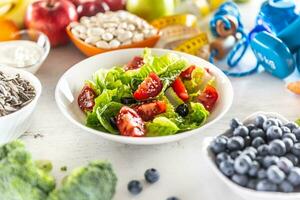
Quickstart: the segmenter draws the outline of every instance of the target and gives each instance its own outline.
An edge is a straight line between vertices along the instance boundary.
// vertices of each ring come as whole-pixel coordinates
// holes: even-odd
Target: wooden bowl
[[[140,42],[133,43],[129,45],[123,45],[117,48],[113,48],[107,49],[98,48],[92,45],[86,43],[72,34],[70,24],[68,27],[67,25],[66,31],[69,37],[76,47],[84,54],[88,56],[92,56],[98,54],[106,52],[120,49],[135,48],[153,47],[157,42],[160,38],[160,34],[158,31],[158,34],[154,36],[148,38]]]

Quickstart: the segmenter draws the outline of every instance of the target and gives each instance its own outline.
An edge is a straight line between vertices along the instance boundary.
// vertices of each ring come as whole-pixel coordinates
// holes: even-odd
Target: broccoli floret
[[[63,180],[62,185],[59,189],[54,190],[49,196],[48,200],[111,200],[114,195],[117,181],[117,178],[110,164],[106,162],[97,161],[93,161],[88,164],[88,166],[79,168],[75,170],[67,177]]]
[[[33,161],[30,154],[26,151],[23,143],[19,141],[14,141],[10,143],[0,147],[0,199],[11,200],[45,200],[50,192],[55,188],[55,182],[54,177],[50,176],[47,171],[40,169]]]

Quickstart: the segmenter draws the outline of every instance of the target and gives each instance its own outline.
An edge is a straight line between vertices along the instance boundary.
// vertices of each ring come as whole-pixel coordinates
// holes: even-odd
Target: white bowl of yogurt
[[[38,31],[34,30],[22,30],[14,34],[15,40],[0,42],[0,65],[3,65],[22,69],[32,73],[36,73],[43,63],[47,57],[49,53],[50,49],[50,43],[48,37],[44,34]]]

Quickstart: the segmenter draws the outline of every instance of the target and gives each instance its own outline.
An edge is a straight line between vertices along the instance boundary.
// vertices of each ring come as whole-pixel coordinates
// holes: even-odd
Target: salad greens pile
[[[194,67],[190,74],[190,79],[181,78],[184,85],[187,98],[183,100],[178,92],[174,81],[179,78],[182,72],[189,69],[190,65],[187,60],[175,54],[170,53],[160,56],[152,55],[151,50],[146,48],[142,56],[142,62],[138,68],[128,70],[123,66],[116,66],[109,70],[101,69],[94,73],[92,80],[87,80],[84,88],[82,92],[87,92],[86,87],[89,87],[91,94],[82,96],[81,92],[79,99],[86,101],[91,99],[82,99],[88,95],[92,100],[92,105],[87,109],[82,109],[87,114],[86,124],[88,127],[113,134],[119,134],[124,135],[119,128],[117,117],[122,107],[127,106],[135,110],[140,105],[148,104],[152,102],[162,102],[164,106],[163,110],[150,117],[151,120],[144,121],[145,136],[160,136],[171,135],[200,127],[206,120],[210,112],[211,107],[205,105],[198,97],[200,96],[209,97],[209,94],[203,94],[207,85],[213,86],[215,82],[213,77],[206,69],[199,67]],[[159,77],[162,87],[156,96],[141,100],[136,98],[135,93],[141,87],[140,85],[153,73]],[[185,110],[189,110],[187,114],[179,114],[183,112],[178,112],[178,105],[186,105]],[[84,107],[78,101],[80,108]],[[152,111],[154,112],[156,108],[152,107]],[[150,87],[149,90],[154,89]]]

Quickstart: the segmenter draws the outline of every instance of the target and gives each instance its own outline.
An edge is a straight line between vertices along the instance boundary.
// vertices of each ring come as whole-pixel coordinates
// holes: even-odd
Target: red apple
[[[76,7],[68,0],[40,0],[30,4],[27,10],[25,18],[25,24],[27,28],[31,29],[35,29],[45,33],[49,38],[52,47],[68,43],[68,37],[65,30],[66,27],[70,22],[78,20],[78,16],[76,11]]]
[[[102,0],[109,6],[110,10],[114,11],[119,10],[123,10],[125,9],[126,1],[127,0]]]
[[[77,3],[77,10],[79,17],[86,16],[93,16],[100,12],[104,12],[109,10],[109,9],[108,5],[101,0],[90,0],[82,1],[82,0]]]

